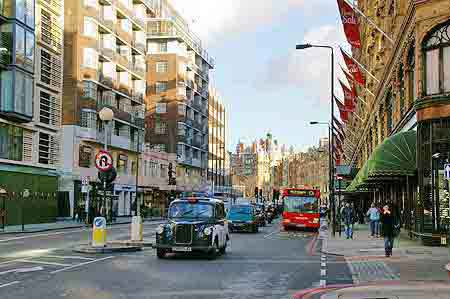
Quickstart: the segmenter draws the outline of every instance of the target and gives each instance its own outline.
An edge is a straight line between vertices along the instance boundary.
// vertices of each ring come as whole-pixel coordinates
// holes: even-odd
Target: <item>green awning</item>
[[[346,192],[354,192],[369,185],[371,181],[385,177],[413,176],[416,172],[416,131],[408,131],[404,132],[398,133],[388,138],[376,148],[364,165],[357,174],[350,185],[346,188]]]
[[[416,163],[416,131],[408,131],[404,132],[398,133],[388,138],[375,149],[368,161],[368,177],[371,178],[387,176],[414,176],[417,168]]]

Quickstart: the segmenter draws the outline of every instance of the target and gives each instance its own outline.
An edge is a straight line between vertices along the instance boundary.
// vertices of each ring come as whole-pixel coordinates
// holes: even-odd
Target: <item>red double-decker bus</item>
[[[283,206],[283,218],[282,225],[285,231],[291,228],[310,228],[319,229],[320,225],[319,203],[320,197],[320,190],[309,188],[288,188],[283,190],[282,194]]]

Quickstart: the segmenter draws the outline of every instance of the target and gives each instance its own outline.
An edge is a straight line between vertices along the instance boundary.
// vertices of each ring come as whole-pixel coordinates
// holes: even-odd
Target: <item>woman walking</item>
[[[390,209],[388,205],[383,206],[383,211],[381,216],[382,226],[383,233],[385,242],[385,253],[386,257],[388,257],[392,256],[392,252],[394,236],[395,235],[394,228],[395,230],[394,223],[394,216]]]
[[[372,238],[374,237],[378,238],[379,236],[379,228],[380,212],[378,208],[376,208],[374,203],[372,203],[370,208],[367,213],[367,216],[369,216],[370,229]]]

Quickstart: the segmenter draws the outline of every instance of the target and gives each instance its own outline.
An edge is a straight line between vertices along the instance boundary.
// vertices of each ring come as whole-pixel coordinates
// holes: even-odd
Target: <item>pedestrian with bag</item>
[[[371,207],[366,214],[369,218],[369,222],[371,235],[372,238],[376,237],[377,239],[379,236],[379,226],[380,216],[380,212],[378,208],[376,208],[374,202],[373,204],[372,202]]]
[[[355,212],[348,202],[347,202],[342,210],[342,218],[344,222],[346,238],[349,239],[353,239],[353,225],[355,221]]]
[[[383,211],[381,217],[382,227],[385,243],[385,256],[388,257],[392,256],[392,251],[395,234],[395,218],[393,213],[388,205],[383,206]]]

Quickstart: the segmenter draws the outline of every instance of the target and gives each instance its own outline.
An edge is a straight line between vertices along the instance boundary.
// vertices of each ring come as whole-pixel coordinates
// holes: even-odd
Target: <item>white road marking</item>
[[[326,276],[326,269],[321,269],[321,276]]]
[[[0,284],[0,288],[6,287],[9,286],[20,283],[20,281],[14,281],[12,282],[1,285]]]
[[[320,287],[325,287],[326,285],[326,280],[320,280]]]
[[[85,231],[85,229],[80,229],[82,230],[70,231],[59,232],[44,234],[38,234],[22,236],[5,239],[0,239],[0,242],[7,242],[17,240],[32,238],[46,236],[60,235],[64,234],[68,234],[76,232]]]
[[[0,271],[0,275],[3,275],[11,273],[26,273],[30,272],[39,271],[43,270],[44,268],[40,266],[36,267],[30,268],[23,268],[13,269],[1,272]]]
[[[95,260],[94,258],[90,258],[79,256],[64,256],[50,255],[46,255],[44,256],[40,256],[43,257],[55,258],[64,259],[71,259],[86,260],[90,261],[91,260]]]
[[[321,267],[326,267],[326,263],[324,262],[322,262],[321,265]]]
[[[266,238],[278,232],[278,230],[275,230],[270,233],[265,235],[264,234],[264,238]]]
[[[68,267],[73,265],[71,264],[67,264],[51,262],[41,261],[31,260],[21,259],[23,260],[19,260],[19,262],[30,263],[38,264],[51,265],[55,266]]]
[[[12,263],[20,261],[22,259],[15,259],[11,260],[2,262],[0,262],[0,265]]]
[[[68,267],[57,270],[50,272],[50,274],[54,274],[65,271],[75,268],[79,267],[93,263],[103,261],[105,260],[114,258],[114,256],[109,256],[107,257],[98,259],[82,263],[74,265],[72,265]]]

